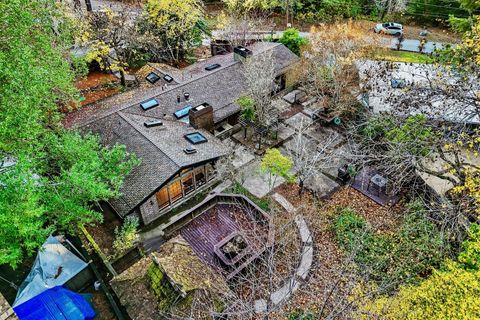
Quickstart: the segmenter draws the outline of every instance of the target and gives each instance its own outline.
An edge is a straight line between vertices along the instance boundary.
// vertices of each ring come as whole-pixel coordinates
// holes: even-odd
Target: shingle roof
[[[132,126],[118,113],[115,113],[110,116],[99,120],[82,128],[83,133],[90,131],[96,134],[100,135],[103,144],[108,145],[122,144],[126,146],[129,153],[135,153],[137,157],[141,159],[141,164],[132,171],[126,178],[123,186],[121,189],[122,196],[118,199],[111,201],[112,206],[121,216],[126,214],[142,201],[163,182],[167,180],[172,174],[178,170],[178,166],[153,144],[149,141],[138,131]]]
[[[124,144],[129,152],[135,153],[142,163],[127,176],[121,190],[122,196],[118,199],[109,202],[121,216],[125,216],[145,201],[161,186],[182,168],[217,158],[225,154],[227,150],[219,140],[203,130],[196,130],[187,124],[173,120],[173,113],[188,104],[193,106],[208,102],[214,109],[214,121],[217,122],[237,112],[240,108],[234,103],[245,89],[241,63],[234,60],[232,54],[221,56],[215,56],[205,61],[195,64],[176,73],[169,69],[168,72],[176,81],[163,90],[161,85],[134,90],[103,101],[93,106],[68,116],[75,126],[80,127],[83,132],[92,132],[101,136],[102,142],[107,145]],[[253,47],[254,55],[271,49],[276,62],[277,74],[283,73],[285,68],[298,60],[297,56],[281,44],[269,43],[258,43]],[[208,139],[207,143],[195,145],[196,153],[187,155],[183,150],[190,144],[184,137],[186,133],[199,131]],[[145,112],[138,104],[154,97],[160,105]],[[143,123],[153,119],[162,119],[163,126],[146,128]],[[222,67],[213,71],[205,71],[205,66],[212,63],[220,63]],[[183,92],[188,92],[191,98],[187,102],[183,98]],[[177,104],[177,95],[182,96],[182,102]]]
[[[159,117],[172,114],[187,104],[195,105],[207,102],[213,107],[215,120],[220,120],[238,111],[238,107],[234,103],[242,94],[245,90],[244,77],[242,72],[243,64],[233,60],[233,53],[221,56],[215,56],[181,70],[174,74],[170,69],[168,72],[178,84],[169,84],[166,89],[159,84],[152,87],[133,90],[104,100],[94,105],[82,109],[67,116],[70,125],[80,127],[116,112],[126,110],[131,113]],[[282,44],[266,42],[255,43],[252,49],[254,56],[271,49],[273,57],[276,61],[275,65],[277,74],[283,73],[287,67],[298,61],[298,57]],[[159,102],[159,106],[145,112],[138,104],[153,97]],[[183,96],[184,91],[190,93],[190,101],[177,103],[177,95]],[[211,71],[205,71],[203,67],[213,63],[220,63],[222,67]],[[228,109],[228,115],[224,114]]]
[[[226,149],[219,140],[202,130],[195,130],[187,124],[175,121],[162,120],[163,126],[146,128],[143,123],[154,118],[135,115],[124,112],[118,112],[82,127],[82,132],[90,132],[100,135],[102,144],[108,145],[123,144],[130,153],[134,153],[141,161],[140,165],[134,169],[126,178],[121,190],[121,197],[110,201],[111,205],[121,216],[125,216],[144,201],[156,190],[182,168],[188,166],[220,157],[226,153]],[[199,131],[208,139],[207,143],[196,145],[197,153],[188,155],[182,150],[190,143],[183,137],[186,133]]]

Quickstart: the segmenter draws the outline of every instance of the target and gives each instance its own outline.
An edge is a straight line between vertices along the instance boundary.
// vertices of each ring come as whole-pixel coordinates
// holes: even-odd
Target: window
[[[159,80],[160,78],[161,77],[154,72],[152,72],[150,73],[146,76],[146,80],[151,83],[153,84]]]
[[[216,172],[212,164],[209,163],[205,165],[207,176],[208,181],[210,181],[215,178],[216,174]]]
[[[196,185],[198,187],[203,185],[206,183],[205,168],[206,167],[202,166],[194,170]]]
[[[190,105],[186,105],[185,107],[179,110],[174,113],[174,116],[178,119],[185,117],[189,114],[190,109],[192,109],[192,106]]]
[[[145,111],[155,107],[159,105],[158,101],[155,99],[150,99],[140,104],[140,105],[144,111],[145,109]]]
[[[192,173],[189,173],[181,179],[182,183],[185,195],[186,195],[194,191],[195,188],[193,180],[193,176]]]
[[[191,143],[194,144],[198,144],[203,143],[208,141],[202,134],[198,132],[193,132],[195,133],[190,133],[185,135],[184,137]]]
[[[182,198],[183,197],[182,188],[181,184],[179,180],[176,181],[169,185],[169,192],[172,203],[173,203]]]
[[[169,200],[167,187],[163,187],[165,188],[160,189],[156,194],[157,201],[159,208],[160,210],[169,206]]]

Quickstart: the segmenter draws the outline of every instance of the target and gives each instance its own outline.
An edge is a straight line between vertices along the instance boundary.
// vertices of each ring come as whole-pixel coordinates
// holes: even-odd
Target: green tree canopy
[[[364,304],[361,308],[357,318],[368,319],[374,318],[389,319],[478,319],[480,312],[480,285],[480,273],[478,266],[480,235],[478,224],[472,224],[469,239],[464,243],[462,252],[459,257],[459,262],[447,261],[444,268],[433,272],[431,276],[417,285],[401,287],[400,291],[394,297],[381,297]]]
[[[73,73],[66,58],[72,42],[74,26],[55,0],[12,0],[0,4],[0,92],[0,264],[9,264],[14,267],[27,255],[32,254],[44,241],[48,234],[59,231],[73,232],[77,223],[88,223],[102,220],[101,214],[91,209],[91,204],[118,195],[124,176],[138,161],[128,155],[124,147],[118,146],[111,148],[102,147],[96,137],[90,136],[83,137],[73,131],[68,131],[63,128],[58,107],[74,100],[77,95],[73,85]]]

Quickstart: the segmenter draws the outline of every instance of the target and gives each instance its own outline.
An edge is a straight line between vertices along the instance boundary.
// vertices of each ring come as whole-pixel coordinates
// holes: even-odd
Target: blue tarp
[[[35,297],[48,289],[63,285],[80,272],[87,267],[87,263],[80,259],[66,248],[56,237],[50,236],[39,251],[34,264],[29,274],[20,287],[17,294],[13,307],[15,307]]]
[[[73,292],[60,286],[58,286],[47,290],[27,301],[13,308],[15,312],[20,320],[90,320],[95,318],[95,312],[91,306],[82,295]]]

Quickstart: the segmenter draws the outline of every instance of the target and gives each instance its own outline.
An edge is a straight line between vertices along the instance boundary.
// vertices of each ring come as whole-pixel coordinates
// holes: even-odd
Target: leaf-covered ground
[[[271,316],[275,319],[285,319],[286,316],[299,309],[319,313],[323,308],[323,317],[330,312],[340,312],[345,306],[346,298],[356,280],[344,265],[345,258],[337,243],[332,227],[332,221],[338,209],[349,207],[368,220],[374,229],[380,232],[392,232],[399,223],[399,205],[393,209],[382,207],[350,187],[344,187],[333,194],[327,201],[316,201],[311,194],[307,193],[300,197],[298,193],[298,186],[285,184],[275,189],[296,207],[298,212],[304,216],[313,235],[314,247],[314,262],[307,281],[282,308]]]

